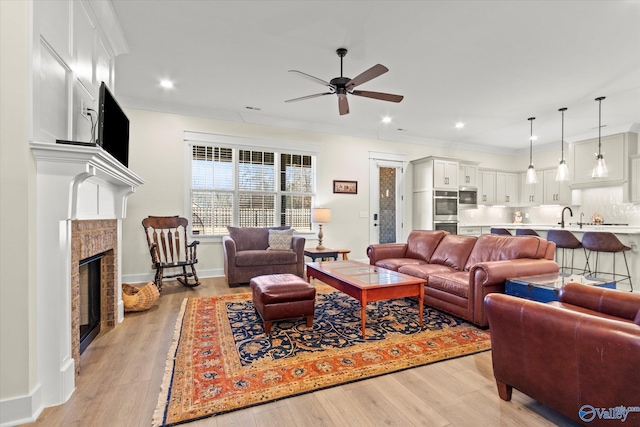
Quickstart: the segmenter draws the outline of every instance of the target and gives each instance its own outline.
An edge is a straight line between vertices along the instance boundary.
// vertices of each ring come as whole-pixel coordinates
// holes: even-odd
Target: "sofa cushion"
[[[447,232],[438,230],[413,230],[408,237],[407,242],[407,248],[405,256],[408,258],[417,258],[429,262],[432,255],[438,245]]]
[[[401,273],[406,274],[424,279],[428,281],[430,276],[437,273],[449,273],[457,271],[450,267],[444,265],[434,264],[419,264],[417,265],[407,265],[401,266],[397,271]]]
[[[274,265],[295,264],[297,261],[297,254],[292,251],[278,251],[256,250],[247,250],[243,251],[238,251],[236,254],[235,264],[239,267],[249,267],[269,265]]]
[[[535,236],[512,236],[483,234],[479,237],[470,254],[465,266],[465,270],[469,270],[474,265],[481,262],[494,261],[500,261],[524,258],[531,258],[535,259],[544,257],[544,251],[540,252],[542,239]]]
[[[430,276],[426,286],[465,298],[469,298],[469,272],[442,273],[437,273]]]
[[[473,236],[451,235],[445,235],[431,257],[429,262],[432,264],[440,264],[461,271],[463,270],[470,254],[478,238]]]
[[[420,259],[412,258],[388,258],[376,262],[376,266],[387,269],[397,271],[400,267],[408,265],[425,265],[428,263]]]
[[[270,229],[269,232],[268,239],[269,247],[266,249],[268,250],[292,251],[291,243],[293,235],[294,230],[290,229],[286,230],[278,230]]]
[[[234,227],[228,226],[229,235],[234,241],[236,245],[236,251],[253,250],[266,250],[269,245],[269,229],[284,230],[289,229],[289,226],[273,227],[269,228],[265,227]]]

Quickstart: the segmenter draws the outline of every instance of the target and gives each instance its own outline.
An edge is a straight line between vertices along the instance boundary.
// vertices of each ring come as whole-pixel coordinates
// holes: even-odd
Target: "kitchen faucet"
[[[573,217],[573,215],[572,211],[570,207],[564,207],[561,214],[561,222],[559,223],[562,229],[565,225],[564,216],[566,210],[569,210],[570,217]]]

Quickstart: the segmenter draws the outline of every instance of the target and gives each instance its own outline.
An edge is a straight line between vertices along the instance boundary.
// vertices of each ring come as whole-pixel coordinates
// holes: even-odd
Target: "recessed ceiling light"
[[[464,128],[465,124],[461,122],[457,122],[455,125],[456,128],[459,129]]]
[[[161,80],[160,83],[161,86],[165,88],[173,88],[174,86],[172,81],[168,80]]]
[[[390,116],[385,116],[382,118],[382,122],[386,124],[391,123],[392,119]]]
[[[534,141],[538,139],[539,138],[535,135],[532,135],[530,139],[532,140],[530,141]]]

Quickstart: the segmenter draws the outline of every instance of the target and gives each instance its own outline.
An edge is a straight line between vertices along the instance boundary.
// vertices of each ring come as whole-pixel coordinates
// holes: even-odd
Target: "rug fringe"
[[[188,302],[188,298],[184,298],[177,318],[172,341],[168,354],[171,357],[167,357],[163,379],[161,385],[161,389],[158,400],[157,406],[153,414],[152,423],[152,427],[160,427],[164,425],[164,419],[166,408],[168,408],[167,401],[169,397],[170,388],[175,362],[175,356],[180,338],[186,307]]]

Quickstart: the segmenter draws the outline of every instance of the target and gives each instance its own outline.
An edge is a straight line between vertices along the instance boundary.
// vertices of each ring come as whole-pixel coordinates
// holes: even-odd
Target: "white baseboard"
[[[36,421],[38,417],[44,408],[42,404],[40,384],[31,391],[29,395],[12,398],[8,399],[0,400],[0,427],[12,427]]]

